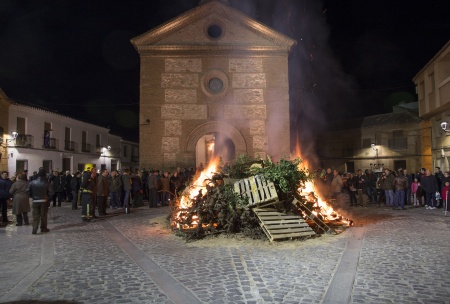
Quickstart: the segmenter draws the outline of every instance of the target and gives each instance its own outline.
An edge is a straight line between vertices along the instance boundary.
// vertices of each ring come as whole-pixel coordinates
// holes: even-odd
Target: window
[[[402,138],[403,136],[403,130],[397,130],[393,131],[393,138]]]
[[[19,134],[25,134],[25,118],[21,117],[17,117],[17,124],[16,129],[15,131]]]
[[[431,73],[429,76],[430,88],[430,92],[433,92],[435,87],[435,78],[434,73]]]
[[[96,147],[101,147],[101,138],[100,134],[96,134]]]
[[[43,167],[46,173],[50,173],[53,168],[52,165],[52,160],[43,160]]]
[[[50,148],[51,146],[51,134],[52,128],[51,123],[45,122],[44,122],[43,145],[44,148]]]
[[[87,140],[87,133],[86,131],[82,131],[82,143],[83,145],[86,144]]]
[[[127,157],[128,151],[128,146],[124,146],[123,149],[123,153],[124,155],[122,156]]]
[[[16,171],[17,173],[21,173],[26,170],[28,170],[28,161],[26,160],[16,160]]]
[[[70,151],[75,151],[75,146],[74,142],[71,141],[71,128],[66,127],[65,130],[65,150]]]
[[[425,95],[425,86],[423,81],[419,83],[419,89],[418,96],[419,94],[419,99],[423,99]]]
[[[70,141],[71,139],[71,128],[66,127],[65,130],[65,141]]]
[[[372,139],[370,138],[367,138],[363,139],[363,148],[370,148],[372,143],[374,143]]]
[[[404,134],[403,130],[396,130],[392,132],[392,139],[389,139],[389,148],[393,150],[403,150],[408,148],[408,144],[407,139],[404,135]]]
[[[87,143],[87,133],[86,131],[82,131],[82,152],[90,152],[91,150],[90,144]]]

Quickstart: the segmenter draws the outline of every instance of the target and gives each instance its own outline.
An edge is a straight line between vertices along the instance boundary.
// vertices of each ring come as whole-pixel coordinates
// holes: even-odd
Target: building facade
[[[423,165],[422,161],[423,157],[421,137],[429,132],[429,128],[421,129],[422,120],[418,117],[417,102],[393,107],[392,113],[371,116],[340,122],[336,122],[329,126],[328,130],[320,136],[321,149],[318,153],[322,168],[332,168],[342,172],[355,172],[359,169],[364,170],[369,169],[380,171],[385,168],[397,170],[401,168],[407,169],[411,172],[418,172]]]
[[[214,156],[220,156],[225,161],[230,160],[241,153],[264,158],[269,154],[274,160],[290,156],[290,135],[288,61],[289,52],[295,41],[248,17],[223,1],[204,1],[197,7],[154,29],[130,40],[140,55],[140,162],[155,168],[193,167],[206,162]]]
[[[28,170],[30,174],[42,167],[48,172],[55,171],[83,171],[85,163],[93,163],[97,169],[105,168],[109,170],[120,169],[124,167],[121,154],[125,146],[134,151],[134,158],[124,157],[127,167],[133,169],[138,168],[139,161],[137,152],[139,144],[125,141],[119,136],[109,134],[109,129],[52,112],[34,107],[18,104],[8,99],[3,92],[1,108],[2,122],[7,121],[2,131],[3,137],[1,155],[2,170],[9,171],[11,174]]]
[[[429,131],[425,136],[424,142],[428,141],[427,149],[432,156],[426,163],[426,167],[431,169],[436,166],[441,167],[441,170],[450,170],[450,139],[449,134],[450,129],[449,125],[450,121],[450,40],[416,75],[413,79],[417,89],[419,105],[419,116],[424,120],[424,127],[428,127]]]

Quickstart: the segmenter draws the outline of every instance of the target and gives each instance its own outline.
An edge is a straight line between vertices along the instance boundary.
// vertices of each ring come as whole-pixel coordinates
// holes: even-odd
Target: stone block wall
[[[223,132],[235,142],[239,142],[236,154],[245,153],[262,157],[269,155],[276,158],[290,155],[289,119],[288,70],[287,55],[273,56],[245,56],[237,54],[215,56],[186,54],[186,56],[168,57],[141,56],[140,148],[141,163],[153,168],[169,169],[179,166],[188,167],[195,166],[195,151],[188,143],[209,132]],[[209,88],[209,81],[214,78],[220,78],[223,86],[221,92],[212,92]],[[219,124],[210,124],[202,130],[202,125],[212,121],[216,121],[226,124],[225,129]]]

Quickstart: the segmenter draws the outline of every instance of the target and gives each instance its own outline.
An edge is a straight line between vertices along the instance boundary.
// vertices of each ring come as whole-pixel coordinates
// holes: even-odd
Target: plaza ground
[[[2,258],[0,269],[0,303],[392,303],[450,303],[450,216],[445,217],[441,209],[431,210],[410,207],[405,210],[394,210],[376,205],[348,209],[347,214],[356,224],[339,235],[328,235],[306,240],[295,240],[271,243],[265,240],[250,240],[240,236],[228,238],[224,236],[187,243],[169,230],[165,223],[169,207],[155,208],[139,207],[127,215],[118,210],[109,210],[109,216],[87,222],[81,222],[80,210],[73,211],[69,203],[63,203],[63,207],[49,208],[49,233],[32,235],[30,226],[15,227],[14,223],[0,229],[0,254]]]

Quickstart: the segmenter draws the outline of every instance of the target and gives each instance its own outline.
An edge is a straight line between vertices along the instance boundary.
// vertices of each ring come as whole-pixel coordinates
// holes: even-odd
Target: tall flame
[[[303,187],[298,189],[298,192],[302,195],[307,197],[308,201],[315,202],[315,207],[318,207],[322,216],[328,220],[334,220],[342,217],[327,203],[327,202],[320,192],[317,186],[313,182],[309,181],[304,183]],[[301,159],[302,161],[299,165],[299,169],[303,169],[310,170],[312,169],[309,161],[302,156],[299,142],[297,137],[297,140],[295,150],[295,157]],[[318,215],[316,211],[312,211],[313,214]]]
[[[194,199],[202,192],[202,196],[206,195],[206,186],[208,182],[212,177],[212,174],[216,172],[220,162],[220,158],[216,158],[211,160],[205,169],[198,173],[194,177],[194,182],[185,191],[181,197],[179,201],[177,216],[175,218],[171,226],[175,226],[179,220],[180,220],[185,216],[185,212],[182,210],[186,210],[192,207]],[[196,217],[198,216],[193,216],[192,224],[195,226],[197,224]],[[183,227],[186,228],[193,228],[191,227]]]

